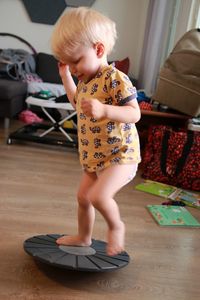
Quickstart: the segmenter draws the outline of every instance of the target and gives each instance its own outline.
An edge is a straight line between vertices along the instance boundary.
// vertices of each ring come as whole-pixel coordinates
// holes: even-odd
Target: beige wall
[[[96,0],[92,7],[107,15],[115,21],[117,25],[118,34],[118,38],[115,49],[109,59],[122,59],[128,56],[131,61],[130,75],[133,75],[137,78],[139,70],[140,59],[144,35],[145,23],[149,0]],[[39,52],[43,52],[50,53],[49,38],[50,40],[51,32],[53,27],[50,25],[32,23],[21,1],[19,0],[0,0],[0,31],[16,34],[25,39]],[[12,38],[8,38],[0,37],[0,48],[20,48],[24,47],[23,44]]]

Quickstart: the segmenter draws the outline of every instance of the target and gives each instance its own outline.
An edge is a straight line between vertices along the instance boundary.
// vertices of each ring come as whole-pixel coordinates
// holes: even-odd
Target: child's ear
[[[105,51],[105,48],[103,44],[99,42],[95,44],[96,53],[98,58],[100,58],[104,55]]]

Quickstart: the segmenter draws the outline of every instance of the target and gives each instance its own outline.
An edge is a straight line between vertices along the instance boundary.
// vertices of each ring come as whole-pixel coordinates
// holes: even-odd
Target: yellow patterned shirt
[[[86,83],[79,81],[75,98],[76,104],[78,123],[78,135],[80,159],[81,164],[86,171],[94,172],[107,167],[113,164],[123,164],[140,163],[140,152],[139,137],[134,123],[122,123],[113,121],[106,118],[99,120],[86,116],[81,109],[81,101],[83,98],[87,99],[91,99],[95,98],[104,104],[117,106],[121,106],[136,98],[136,90],[132,85],[131,81],[125,74],[118,70],[114,66],[110,65],[102,68],[95,78]]]

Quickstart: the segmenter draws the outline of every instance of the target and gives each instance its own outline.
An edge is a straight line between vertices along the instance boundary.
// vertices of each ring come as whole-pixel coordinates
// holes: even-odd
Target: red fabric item
[[[148,110],[149,111],[153,110],[153,105],[145,101],[143,101],[139,103],[140,109],[144,110]]]
[[[128,75],[130,65],[130,61],[128,57],[126,57],[126,58],[120,61],[118,60],[119,61],[114,61],[115,65],[116,68],[121,71],[127,75]]]
[[[159,125],[150,127],[148,134],[148,140],[145,147],[142,165],[143,170],[142,177],[155,181],[161,182],[186,189],[200,191],[200,132],[195,131],[177,130],[176,131],[170,126]]]
[[[22,111],[19,115],[19,120],[27,124],[37,123],[41,123],[43,120],[43,119],[38,117],[36,114],[29,110],[26,110]]]

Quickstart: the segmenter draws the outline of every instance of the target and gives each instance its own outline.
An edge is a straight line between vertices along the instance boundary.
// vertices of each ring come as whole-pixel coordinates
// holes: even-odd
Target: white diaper
[[[133,180],[133,179],[136,175],[138,167],[138,164],[136,163],[131,166],[133,167],[130,175],[128,177],[126,182],[125,180],[125,185],[129,183],[129,182]]]

